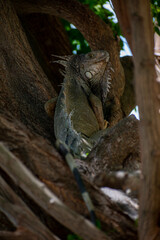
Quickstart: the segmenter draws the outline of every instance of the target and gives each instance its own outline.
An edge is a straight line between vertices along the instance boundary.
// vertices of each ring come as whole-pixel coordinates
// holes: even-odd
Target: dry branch
[[[72,231],[85,239],[96,240],[96,239],[109,240],[109,238],[86,219],[70,209],[61,202],[45,185],[32,175],[32,173],[12,154],[6,149],[2,143],[0,145],[0,166],[14,182],[17,186],[21,188],[28,195],[40,206],[50,215]],[[0,197],[0,205],[4,210],[5,202]],[[6,207],[11,214],[14,208],[8,204]],[[30,222],[33,224],[33,221]],[[17,213],[12,213],[15,214]]]
[[[9,219],[17,229],[15,232],[8,232],[0,231],[0,235],[1,239],[13,239],[17,237],[17,235],[19,240],[29,239],[37,240],[35,239],[44,240],[42,239],[51,240],[56,240],[60,239],[58,238],[45,227],[45,225],[40,222],[40,221],[32,212],[26,205],[15,193],[0,176],[0,209]],[[8,149],[7,151],[1,143],[0,146],[0,150],[1,158],[3,154],[3,160],[10,157],[9,156],[9,152],[7,153]],[[5,153],[3,152],[1,151],[5,151]],[[11,163],[14,165],[15,161],[14,163]],[[19,171],[18,174],[19,176]]]
[[[32,240],[41,240],[41,239],[43,240],[50,239],[48,238],[44,235],[45,238],[42,237],[44,236],[39,236],[38,234],[38,236],[32,232],[29,231],[24,228],[20,227],[22,228],[15,230],[17,231],[12,232],[6,231],[0,231],[0,239],[3,240],[29,240],[27,239]],[[55,239],[56,240],[61,240],[58,238],[50,238],[51,240]]]

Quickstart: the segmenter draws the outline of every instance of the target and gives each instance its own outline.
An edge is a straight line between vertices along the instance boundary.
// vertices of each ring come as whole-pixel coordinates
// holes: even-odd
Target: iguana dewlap
[[[87,54],[59,57],[64,60],[55,61],[65,66],[64,81],[62,88],[58,97],[54,115],[54,129],[56,138],[63,142],[67,144],[72,151],[76,154],[80,155],[83,150],[87,152],[92,146],[92,136],[100,130],[105,129],[107,123],[104,119],[102,102],[106,97],[109,87],[110,82],[109,69],[109,56],[108,52],[104,51],[94,51]]]

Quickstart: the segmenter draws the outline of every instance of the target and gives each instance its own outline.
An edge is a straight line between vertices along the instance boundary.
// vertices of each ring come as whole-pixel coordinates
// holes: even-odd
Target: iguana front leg
[[[93,110],[97,119],[99,126],[100,130],[102,130],[106,128],[107,128],[107,122],[108,121],[104,120],[103,109],[101,100],[96,96],[92,93],[90,93],[89,98],[89,100],[91,104]]]

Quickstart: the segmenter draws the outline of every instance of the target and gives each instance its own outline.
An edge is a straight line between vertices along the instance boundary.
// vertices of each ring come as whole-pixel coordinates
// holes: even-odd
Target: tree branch
[[[46,226],[42,224],[39,220],[26,205],[14,192],[0,176],[0,209],[9,219],[17,229],[15,232],[1,232],[0,230],[0,235],[3,240],[4,236],[7,240],[7,237],[13,239],[10,237],[15,237],[19,236],[19,239],[25,239],[28,235],[28,239],[44,239],[44,237],[48,240],[58,240],[58,238],[48,230]],[[3,159],[5,159],[9,157],[9,152],[2,153],[3,150],[6,151],[2,144],[0,144],[0,150],[1,158],[3,153]]]
[[[1,71],[0,76],[0,106],[4,111],[7,110],[13,114],[18,119],[31,128],[43,136],[53,140],[54,133],[53,132],[53,124],[51,120],[47,117],[44,109],[44,105],[47,100],[52,97],[56,95],[54,90],[49,82],[35,58],[29,45],[26,37],[23,31],[16,13],[10,1],[6,0],[7,1],[0,1],[0,14],[1,18],[0,31],[0,56],[1,54],[0,63],[0,67]]]
[[[87,161],[89,164],[89,169],[91,168],[93,172],[97,173],[102,171],[107,172],[119,170],[128,170],[130,171],[139,169],[140,162],[139,151],[139,146],[138,125],[138,121],[133,114],[129,117],[122,120],[117,124],[113,128],[107,129],[105,134],[99,141],[88,156]]]
[[[40,206],[51,216],[57,220],[62,224],[68,228],[73,232],[74,232],[85,239],[95,240],[96,239],[104,239],[108,240],[111,238],[106,237],[104,233],[103,233],[94,226],[87,220],[70,209],[61,202],[45,185],[32,175],[32,173],[12,154],[6,149],[2,143],[0,145],[0,167],[9,175],[16,185],[22,189],[28,195]],[[7,203],[6,209],[9,209],[9,214],[14,208]],[[5,209],[5,203],[0,198],[0,206],[2,206],[2,209]],[[33,224],[33,221],[30,222]],[[81,226],[81,228],[78,227]]]
[[[14,4],[18,13],[20,14],[39,13],[43,13],[60,17],[65,19],[76,26],[79,30],[84,36],[90,45],[93,50],[104,49],[110,52],[117,52],[118,56],[117,48],[119,47],[114,44],[117,44],[113,36],[111,28],[107,25],[85,5],[80,3],[80,2],[75,0],[71,0],[67,1],[63,0],[55,1],[57,0],[43,0],[37,1],[39,0],[33,1],[35,2],[25,0],[19,1],[21,0],[13,0]],[[93,37],[97,36],[97,28],[99,31],[99,38],[95,38],[93,42]],[[103,36],[103,32],[106,32],[105,36]]]

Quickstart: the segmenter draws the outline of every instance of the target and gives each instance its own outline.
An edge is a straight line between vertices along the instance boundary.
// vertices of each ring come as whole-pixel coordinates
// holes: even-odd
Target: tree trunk
[[[63,77],[59,70],[59,64],[53,63],[53,58],[52,54],[59,55],[71,55],[72,53],[70,44],[68,36],[60,20],[56,17],[45,14],[30,14],[28,15],[20,15],[20,19],[24,28],[30,44],[32,48],[33,52],[48,78],[56,92],[59,93],[61,88],[61,84],[63,81]]]
[[[129,37],[127,32],[127,28],[123,30],[127,38],[128,42],[132,42],[131,44],[133,49],[135,69],[136,93],[137,99],[137,103],[139,107],[140,117],[140,135],[142,154],[142,163],[143,179],[140,192],[141,193],[140,204],[139,236],[141,240],[156,239],[160,239],[160,187],[159,189],[160,181],[159,175],[160,169],[159,160],[160,162],[160,117],[159,98],[160,89],[159,80],[155,74],[154,50],[153,35],[153,29],[149,1],[143,0],[137,0],[135,1],[126,1],[125,10],[126,13],[129,17],[129,25],[131,29],[131,36]],[[120,12],[116,5],[116,1],[113,0],[115,7],[119,13],[120,18],[122,18],[122,13],[124,9]],[[123,1],[120,1],[121,8],[124,8]]]
[[[1,57],[0,62],[0,70],[1,68],[0,79],[1,82],[0,87],[0,103],[1,109],[9,111],[26,125],[45,137],[47,137],[51,140],[53,140],[53,124],[51,120],[47,117],[44,109],[44,105],[47,100],[52,97],[56,95],[56,93],[52,87],[43,71],[39,65],[33,54],[15,11],[10,2],[6,1],[0,1],[0,14],[1,18],[0,31],[0,53]]]
[[[140,116],[141,121],[140,126],[140,132],[142,155],[142,169],[144,178],[143,179],[141,188],[140,209],[140,217],[139,232],[140,240],[151,239],[158,240],[160,237],[160,226],[159,222],[160,212],[160,180],[159,176],[160,168],[159,161],[160,163],[160,122],[159,101],[158,97],[160,92],[160,87],[159,82],[156,81],[154,57],[153,28],[151,19],[149,2],[144,0],[142,1],[136,1],[134,5],[130,6],[131,11],[133,34],[132,38],[133,40],[133,46],[135,66],[136,91],[137,95],[137,102],[139,106]]]

